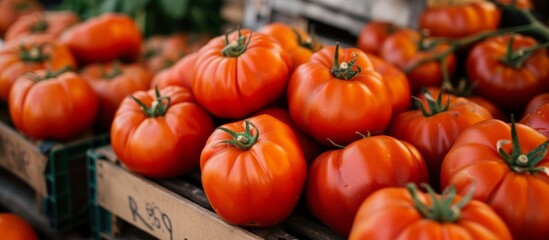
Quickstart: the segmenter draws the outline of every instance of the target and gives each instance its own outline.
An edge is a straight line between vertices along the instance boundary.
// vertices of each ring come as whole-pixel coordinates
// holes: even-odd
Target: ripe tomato
[[[475,123],[492,118],[491,114],[488,111],[464,98],[456,98],[450,101],[443,101],[440,94],[435,101],[430,94],[424,96],[430,100],[422,103],[420,109],[407,111],[400,114],[393,118],[391,125],[388,130],[390,135],[402,140],[410,143],[418,149],[426,161],[429,172],[430,180],[431,185],[437,189],[439,185],[440,168],[443,158],[449,150],[460,133]]]
[[[454,5],[442,5],[429,7],[422,12],[419,19],[419,29],[428,29],[432,36],[448,37],[455,38],[464,37],[485,31],[497,29],[500,23],[501,13],[494,3],[486,1],[473,1],[466,3],[461,3]]]
[[[241,118],[262,108],[275,100],[282,95],[285,90],[289,74],[289,60],[287,54],[274,39],[261,33],[252,32],[248,30],[239,30],[239,31],[214,38],[198,52],[199,57],[197,58],[194,66],[192,90],[200,104],[215,116],[222,118]]]
[[[15,22],[22,16],[35,12],[42,11],[43,8],[39,1],[35,0],[2,0],[0,3],[0,37],[4,36],[5,33],[11,25]]]
[[[212,133],[202,151],[200,162],[202,183],[207,197],[213,208],[221,218],[232,224],[266,227],[276,225],[285,219],[292,212],[300,197],[305,183],[307,167],[297,139],[291,128],[281,121],[267,114],[263,114],[240,121],[224,124]]]
[[[140,30],[131,17],[118,13],[104,13],[104,14],[74,25],[65,31],[60,38],[61,42],[69,48],[79,62],[85,64],[97,62],[108,62],[116,59],[120,59],[132,61],[137,59],[140,53],[142,41],[142,35]]]
[[[402,70],[406,70],[423,59],[437,55],[448,50],[449,45],[442,43],[431,46],[430,39],[423,39],[418,32],[410,29],[403,29],[394,33],[386,39],[381,49],[381,57],[386,61],[394,65]],[[412,89],[412,93],[416,93],[421,87],[434,86],[440,86],[443,80],[442,64],[434,60],[421,64],[407,73]],[[449,75],[452,75],[455,71],[457,61],[455,56],[452,52],[445,60],[445,66]]]
[[[321,49],[322,45],[312,36],[310,36],[301,29],[294,28],[283,23],[275,22],[266,25],[260,28],[258,32],[274,37],[280,44],[283,49],[289,53],[291,65],[290,66],[291,72],[298,66],[308,61],[313,53]]]
[[[153,36],[145,41],[143,53],[143,60],[145,64],[151,72],[156,73],[173,65],[184,56],[188,54],[193,53],[205,44],[209,39],[205,36],[197,36],[182,34],[174,34],[176,35],[164,36]]]
[[[152,76],[150,72],[142,66],[135,64],[128,65],[116,63],[108,64],[90,64],[83,68],[81,72],[82,77],[86,80],[93,89],[99,98],[99,112],[97,120],[97,126],[99,130],[109,130],[116,111],[122,100],[130,95],[134,92],[148,90]]]
[[[343,236],[349,235],[355,215],[361,203],[371,194],[381,188],[404,186],[409,182],[420,183],[429,181],[426,165],[418,150],[410,144],[388,136],[381,135],[362,138],[341,149],[327,151],[316,158],[310,167],[306,189],[306,196],[307,204],[312,213],[331,229]]]
[[[307,135],[298,128],[292,120],[288,110],[280,107],[270,107],[261,110],[254,115],[268,114],[287,124],[294,132],[300,145],[305,157],[308,166],[323,150],[322,147],[313,139]]]
[[[539,107],[533,111],[523,117],[520,121],[520,123],[524,124],[536,130],[541,133],[545,136],[549,138],[549,104],[544,104]]]
[[[390,64],[386,62],[382,59],[372,54],[366,54],[370,60],[373,65],[375,70],[381,75],[384,83],[388,91],[389,96],[391,100],[392,108],[392,115],[394,116],[409,109],[410,106],[411,94],[410,84],[405,74],[397,68]]]
[[[514,112],[520,114],[530,99],[540,94],[549,90],[549,84],[547,80],[549,77],[549,56],[545,49],[539,49],[531,54],[521,54],[521,49],[533,46],[537,43],[533,38],[526,36],[518,35],[514,35],[511,40],[511,36],[499,36],[490,38],[483,41],[474,46],[467,58],[466,67],[468,77],[470,81],[477,85],[475,92],[479,95],[494,103],[501,108],[508,112]],[[509,51],[508,46],[512,44],[512,51]]]
[[[387,37],[399,29],[393,24],[389,22],[377,20],[372,20],[364,26],[358,36],[357,41],[357,47],[363,51],[375,55],[380,55],[380,50],[383,44]]]
[[[476,189],[472,198],[485,202],[491,206],[505,222],[516,239],[547,239],[549,235],[549,229],[546,224],[549,220],[549,208],[532,206],[544,206],[549,200],[549,176],[547,175],[549,166],[549,158],[546,154],[547,138],[533,129],[522,124],[510,124],[497,120],[488,120],[477,124],[463,131],[445,158],[441,169],[441,186],[455,185],[459,194],[465,192],[473,183]]]
[[[547,103],[549,103],[549,93],[543,93],[538,95],[537,95],[530,100],[526,106],[522,116],[524,117],[530,113],[534,112],[537,109],[543,105]]]
[[[200,158],[200,153],[208,137],[214,128],[214,123],[209,114],[198,105],[188,89],[175,86],[171,86],[160,90],[139,91],[132,94],[131,98],[124,99],[117,110],[111,129],[111,143],[114,151],[122,163],[131,170],[144,176],[158,178],[171,178],[186,173],[198,166]]]
[[[16,240],[37,240],[39,239],[37,235],[30,224],[24,219],[18,215],[10,213],[0,213],[0,230],[3,239]]]
[[[62,70],[57,72],[49,72],[45,70],[38,70],[30,74],[26,74],[17,79],[10,93],[8,102],[11,118],[17,129],[29,136],[38,139],[50,139],[61,140],[76,136],[91,128],[98,111],[98,99],[93,90],[80,75]]]
[[[47,68],[54,71],[66,67],[76,68],[76,62],[68,49],[50,37],[44,36],[29,36],[17,41],[8,43],[0,49],[0,99],[7,101],[10,90],[14,81],[19,77],[27,72]]]
[[[194,69],[194,65],[199,55],[195,52],[187,55],[178,61],[172,66],[166,69],[162,70],[155,75],[151,83],[151,88],[154,88],[156,86],[161,89],[168,86],[177,86],[189,88],[192,88],[192,74]]]
[[[361,51],[355,48],[339,49],[339,45],[325,48],[312,55],[310,62],[301,65],[294,71],[289,82],[287,93],[289,110],[292,118],[298,127],[321,143],[327,146],[332,146],[327,139],[327,137],[340,144],[346,145],[356,140],[356,132],[368,132],[376,134],[385,130],[390,120],[392,112],[392,101],[380,75],[375,71],[368,57]]]
[[[480,201],[471,200],[466,196],[455,196],[455,189],[450,189],[439,195],[429,188],[427,193],[417,192],[417,187],[408,185],[408,189],[402,188],[385,188],[374,193],[361,204],[353,225],[349,240],[365,239],[388,240],[398,239],[402,240],[433,239],[445,240],[464,239],[488,239],[511,240],[512,238],[508,228],[498,215],[486,204]]]
[[[28,35],[49,35],[56,39],[69,27],[79,22],[79,17],[75,13],[68,11],[59,11],[57,12],[36,12],[21,17],[8,29],[5,35],[5,41],[12,41]]]

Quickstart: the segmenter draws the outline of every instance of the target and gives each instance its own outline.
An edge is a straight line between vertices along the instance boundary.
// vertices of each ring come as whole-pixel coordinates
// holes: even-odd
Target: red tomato
[[[98,62],[108,62],[116,59],[120,59],[132,61],[137,59],[140,53],[142,41],[142,35],[140,30],[131,17],[117,13],[104,13],[104,14],[75,25],[65,31],[59,40],[70,49],[79,62],[84,64]]]
[[[68,49],[50,37],[44,36],[29,36],[17,41],[8,43],[0,49],[0,99],[7,101],[10,90],[14,81],[25,73],[36,70],[43,69],[49,69],[53,71],[66,67],[76,68],[76,62]]]
[[[430,42],[429,38],[422,41],[419,33],[410,29],[403,29],[394,33],[385,40],[381,50],[381,57],[386,61],[394,65],[402,70],[406,70],[423,59],[437,55],[443,52],[448,51],[449,45],[442,43],[437,44],[429,48]],[[440,86],[443,80],[442,64],[435,60],[421,64],[407,73],[412,89],[412,93],[416,93],[421,87],[434,86]],[[449,75],[452,75],[455,71],[457,61],[455,56],[452,52],[445,60],[445,66]]]
[[[390,121],[392,110],[392,102],[387,89],[381,77],[374,69],[368,57],[361,50],[354,48],[340,49],[334,46],[323,49],[314,54],[309,62],[301,65],[294,72],[289,82],[287,91],[289,110],[292,118],[298,127],[321,143],[327,146],[332,146],[327,139],[328,138],[339,144],[347,145],[357,139],[355,132],[368,132],[376,134],[385,130]]]
[[[281,47],[289,53],[291,65],[290,68],[292,72],[298,65],[308,62],[312,54],[322,48],[322,46],[314,37],[310,36],[301,29],[294,28],[283,23],[277,22],[265,25],[257,31],[275,38],[280,43]]]
[[[163,69],[169,68],[181,59],[182,57],[195,52],[209,40],[206,36],[195,36],[183,34],[176,34],[169,36],[154,36],[146,40],[144,45],[143,58],[144,63],[151,72],[156,73]]]
[[[79,17],[75,13],[68,11],[61,11],[55,12],[37,12],[20,17],[7,31],[5,37],[5,41],[12,41],[28,35],[49,35],[56,39],[69,27],[79,22]]]
[[[289,74],[288,57],[285,52],[274,39],[266,35],[245,30],[239,31],[215,38],[200,50],[194,66],[192,90],[200,104],[215,116],[222,118],[241,118],[262,108],[275,100],[282,95],[285,90]]]
[[[494,3],[486,1],[472,1],[465,3],[461,3],[454,5],[442,5],[429,7],[422,12],[419,19],[419,29],[428,29],[432,36],[436,36],[457,38],[471,35],[485,31],[497,29],[500,23],[501,13]]]
[[[477,124],[463,131],[445,158],[441,169],[441,186],[455,185],[459,194],[468,190],[473,183],[476,189],[472,198],[485,202],[491,206],[505,222],[516,239],[547,239],[549,235],[549,229],[546,224],[549,220],[549,208],[536,206],[544,206],[549,200],[549,158],[546,154],[547,138],[533,129],[522,124],[513,124],[513,128],[506,123],[498,120],[488,120]]]
[[[438,189],[439,184],[440,168],[443,158],[449,150],[460,133],[475,123],[492,118],[491,114],[483,108],[475,104],[464,98],[456,98],[452,101],[442,101],[442,96],[435,101],[429,94],[429,103],[422,103],[420,109],[407,111],[400,114],[393,118],[391,125],[388,130],[390,135],[402,140],[410,143],[418,149],[426,161],[429,172],[430,180],[431,185]]]
[[[188,55],[184,57],[178,61],[172,66],[157,73],[154,77],[151,83],[151,88],[154,88],[156,86],[161,89],[168,86],[179,86],[188,88],[192,88],[192,78],[193,68],[196,61],[199,55],[195,52]]]
[[[372,20],[364,26],[358,36],[357,41],[357,47],[363,51],[375,55],[380,55],[380,50],[383,43],[389,35],[398,30],[398,27],[393,24],[389,22],[377,20]]]
[[[446,190],[442,195],[435,194],[432,189],[428,189],[428,193],[417,192],[416,186],[411,186],[407,188],[386,188],[378,191],[371,195],[360,207],[354,222],[349,240],[367,239],[386,240],[398,239],[403,240],[428,240],[433,239],[446,240],[469,239],[486,239],[511,240],[512,238],[508,228],[498,215],[487,205],[481,201],[471,200],[466,196],[455,196],[455,189]]]
[[[382,188],[404,186],[409,182],[420,183],[429,181],[426,165],[418,150],[410,144],[388,136],[381,135],[364,138],[356,141],[341,149],[328,151],[318,156],[310,167],[306,189],[306,196],[307,204],[313,214],[329,227],[342,236],[348,236],[351,230],[354,217],[360,205],[370,194]]]
[[[381,75],[384,83],[388,91],[389,97],[391,98],[392,110],[392,115],[394,116],[409,109],[410,105],[411,97],[411,93],[410,84],[405,74],[397,68],[378,57],[371,54],[367,54],[368,57],[373,65],[375,70]]]
[[[500,36],[487,39],[474,46],[467,58],[466,68],[468,77],[470,81],[477,85],[475,92],[479,95],[494,103],[505,111],[518,113],[522,112],[528,101],[537,95],[549,90],[549,85],[548,81],[549,77],[549,57],[545,49],[540,49],[530,54],[521,55],[519,49],[530,47],[537,43],[533,38],[520,35],[514,35],[512,42],[510,36]],[[513,51],[508,51],[508,46],[511,42]]]
[[[549,104],[544,104],[539,107],[535,110],[526,115],[525,116],[525,117],[520,120],[520,123],[527,125],[541,133],[545,136],[549,138]]]
[[[549,103],[549,93],[543,93],[538,95],[537,95],[530,100],[525,108],[524,112],[523,113],[523,117],[524,117],[530,113],[534,112],[537,109],[543,105],[547,103]]]
[[[114,151],[122,163],[131,170],[144,176],[158,178],[171,178],[186,173],[198,166],[202,149],[208,137],[214,129],[213,119],[195,101],[189,89],[173,86],[159,90],[139,91],[132,94],[132,98],[124,98],[117,111],[111,129],[111,143]]]
[[[298,128],[293,121],[289,113],[286,109],[279,107],[270,107],[261,110],[254,115],[268,114],[287,124],[294,132],[300,145],[303,152],[308,165],[323,151],[322,147],[313,139],[307,135]]]
[[[38,139],[50,139],[61,140],[76,136],[90,129],[94,121],[98,111],[98,99],[93,90],[80,75],[70,72],[48,72],[44,70],[39,70],[28,74],[24,75],[17,79],[10,93],[8,101],[11,118],[17,129],[29,136]]]
[[[40,1],[34,0],[2,0],[0,3],[0,37],[2,37],[11,25],[19,19],[20,17],[33,12],[42,11],[43,7],[41,6]]]
[[[281,121],[267,114],[264,114],[240,121],[223,125],[213,132],[203,149],[200,160],[202,183],[207,197],[213,208],[221,218],[232,224],[266,227],[276,225],[285,219],[293,210],[299,199],[305,183],[307,167],[297,139],[291,128]]]
[[[37,235],[30,224],[24,219],[18,215],[10,213],[0,213],[0,230],[3,239],[12,240],[37,240],[39,239]]]
[[[122,100],[130,95],[134,92],[148,90],[150,81],[152,77],[149,71],[137,64],[127,65],[123,64],[121,67],[119,63],[109,64],[91,64],[82,69],[81,74],[95,91],[99,98],[99,113],[97,121],[97,127],[101,130],[108,130],[110,127],[115,114]]]

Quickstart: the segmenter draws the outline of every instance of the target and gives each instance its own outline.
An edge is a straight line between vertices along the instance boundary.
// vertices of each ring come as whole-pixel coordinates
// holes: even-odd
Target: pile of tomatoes
[[[284,221],[302,200],[313,215],[336,233],[352,239],[456,239],[549,239],[549,206],[549,158],[546,154],[548,142],[549,84],[548,27],[537,21],[530,11],[531,5],[513,1],[498,5],[484,1],[448,1],[453,4],[426,8],[418,22],[423,32],[377,21],[366,24],[355,48],[345,48],[336,43],[320,44],[312,34],[282,23],[272,23],[255,30],[235,29],[217,37],[192,42],[187,34],[144,39],[134,21],[127,16],[109,13],[81,22],[68,13],[39,12],[19,18],[5,33],[6,44],[0,49],[0,98],[7,102],[13,122],[22,133],[37,139],[68,139],[93,128],[99,131],[110,131],[112,147],[124,166],[136,173],[153,178],[173,178],[199,168],[205,192],[214,210],[227,222],[239,225],[263,227],[272,226]],[[502,9],[518,11],[531,23],[525,25],[500,28]],[[417,185],[422,186],[427,192],[419,192]]]

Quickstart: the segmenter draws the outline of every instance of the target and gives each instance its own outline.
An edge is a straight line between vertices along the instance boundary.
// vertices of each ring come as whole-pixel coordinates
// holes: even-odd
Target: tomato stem
[[[545,48],[549,46],[549,41],[532,46],[519,49],[515,51],[514,52],[512,46],[514,37],[512,35],[508,45],[506,55],[501,61],[506,64],[514,68],[519,69],[523,67],[525,61],[534,53],[538,50],[541,49]]]
[[[448,96],[448,99],[444,105],[443,106],[442,99],[442,95],[443,95],[442,91],[438,94],[436,101],[427,90],[426,88],[422,88],[421,91],[427,101],[428,111],[427,110],[423,103],[423,101],[414,96],[411,97],[417,102],[420,109],[424,117],[432,116],[438,113],[443,112],[448,110],[450,102],[450,96]]]
[[[467,194],[460,199],[460,201],[453,205],[456,195],[456,188],[452,185],[447,188],[438,197],[432,187],[425,183],[421,184],[422,187],[426,189],[428,194],[432,201],[432,206],[428,206],[419,199],[417,186],[413,183],[408,183],[406,186],[414,202],[415,207],[424,218],[430,219],[439,222],[454,222],[460,220],[461,210],[471,201],[474,191],[474,184]]]
[[[353,52],[353,59],[349,62],[343,62],[339,63],[339,43],[336,43],[336,45],[334,57],[334,64],[331,70],[331,72],[335,77],[339,79],[348,80],[352,78],[356,75],[361,72],[361,70],[360,66],[356,65],[355,64],[359,55],[355,52]],[[356,67],[356,70],[353,70],[353,67]]]
[[[102,63],[101,68],[101,78],[108,79],[112,79],[122,74],[123,72],[121,68],[121,65],[119,61],[115,61],[112,63],[112,67],[111,71],[106,71],[105,67]]]
[[[44,17],[35,23],[30,26],[30,32],[35,33],[44,33],[48,29],[49,25],[44,16]]]
[[[525,154],[523,154],[521,150],[518,136],[514,119],[514,115],[511,115],[511,136],[512,140],[510,141],[506,139],[499,140],[496,144],[497,149],[503,159],[509,166],[513,170],[518,173],[527,173],[534,174],[538,172],[544,172],[547,170],[543,167],[535,167],[545,156],[547,152],[547,147],[549,144],[549,140],[543,143],[535,148],[531,151]],[[511,154],[505,152],[502,145],[511,143],[513,148],[512,149]]]
[[[476,86],[478,86],[478,82],[473,82],[469,84],[469,82],[464,78],[462,78],[458,81],[457,86],[449,82],[444,81],[442,84],[442,90],[445,92],[450,93],[457,96],[464,97],[468,97],[472,95],[473,91]]]
[[[169,108],[171,102],[171,98],[167,96],[161,96],[158,86],[155,86],[155,94],[157,99],[152,102],[151,107],[149,107],[146,105],[140,100],[131,95],[129,96],[135,101],[136,101],[144,112],[147,117],[151,117],[154,118],[164,116]],[[164,105],[164,100],[166,100],[166,102]]]
[[[334,142],[334,141],[329,138],[326,139],[335,147],[341,149],[345,148],[345,146],[343,145],[338,144]]]
[[[318,50],[322,47],[320,43],[317,41],[316,36],[314,30],[314,25],[312,25],[310,30],[309,35],[305,40],[301,35],[296,29],[292,29],[292,30],[295,34],[297,38],[298,44],[303,47],[308,49],[312,52],[316,52]]]
[[[420,31],[420,37],[418,41],[417,42],[417,49],[422,52],[429,51],[438,43],[434,42],[428,42],[427,39],[429,35],[429,31],[428,29],[424,29]]]
[[[253,146],[257,142],[259,135],[259,131],[256,125],[249,121],[245,120],[245,132],[235,132],[227,128],[223,127],[218,127],[217,129],[221,130],[231,135],[233,139],[229,140],[225,140],[218,143],[223,143],[231,145],[236,147],[242,150],[247,150]],[[250,126],[254,128],[256,133],[253,136]]]
[[[41,77],[32,72],[27,72],[26,75],[34,81],[36,82],[46,80],[51,78],[55,78],[66,72],[70,71],[74,71],[75,70],[71,67],[73,66],[65,66],[65,67],[58,69],[60,70],[55,71],[48,69],[45,74],[44,77]]]
[[[21,60],[27,63],[38,63],[46,61],[50,59],[50,55],[45,53],[44,48],[50,43],[39,43],[41,44],[37,44],[26,47],[23,44],[19,45],[19,56]]]
[[[228,34],[229,36],[230,31],[227,31],[225,35],[225,45],[226,45],[222,50],[222,54],[226,57],[237,57],[244,53],[247,49],[252,39],[252,33],[254,32],[250,32],[250,35],[247,37],[241,34],[241,31],[239,27],[238,29],[238,36],[237,40],[229,41]]]

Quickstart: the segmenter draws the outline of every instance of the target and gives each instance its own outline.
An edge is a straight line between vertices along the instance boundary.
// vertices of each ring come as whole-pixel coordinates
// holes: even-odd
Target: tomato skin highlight
[[[430,183],[437,191],[439,184],[440,170],[444,157],[453,145],[460,133],[476,123],[492,118],[491,114],[484,108],[464,98],[456,98],[450,101],[450,102],[447,110],[426,117],[421,110],[410,110],[402,113],[393,118],[391,125],[388,130],[388,135],[410,143],[416,147],[425,159],[429,171]],[[423,106],[428,109],[427,105],[424,101]],[[442,101],[445,106],[448,101]]]
[[[549,201],[549,176],[542,172],[534,173],[519,173],[511,169],[498,151],[497,147],[500,140],[511,140],[511,128],[508,123],[498,120],[487,120],[472,126],[462,133],[446,156],[442,165],[441,176],[441,186],[455,185],[458,194],[462,194],[470,189],[471,184],[476,185],[473,198],[485,202],[491,206],[506,223],[515,239],[546,239],[549,235],[549,230],[546,224],[549,220],[549,209],[542,206]],[[515,125],[522,153],[526,154],[549,139],[532,128],[517,122]],[[544,155],[540,162],[534,167],[549,167],[549,156]],[[501,145],[503,151],[511,154],[512,143]]]
[[[342,149],[332,150],[325,152],[316,158],[310,167],[306,189],[306,195],[307,205],[313,214],[334,231],[343,236],[349,236],[355,215],[361,203],[371,194],[380,189],[388,187],[403,187],[406,183],[413,182],[419,184],[429,180],[426,164],[418,150],[410,144],[385,135],[378,135],[364,138],[356,141]]]
[[[503,62],[507,52],[507,46],[510,41],[510,36],[497,36],[485,40],[475,45],[467,57],[466,63],[466,67],[468,79],[472,84],[476,84],[475,93],[494,103],[499,107],[506,112],[511,112],[520,115],[530,100],[536,96],[549,90],[549,67],[549,55],[545,49],[541,49],[536,51],[526,59],[520,67],[515,67]],[[533,38],[523,35],[515,34],[513,37],[513,51],[517,51],[522,48],[534,46],[537,42]]]
[[[235,119],[244,117],[268,105],[281,96],[286,88],[289,74],[289,59],[286,53],[275,39],[263,34],[244,29],[228,35],[229,42],[235,41],[241,34],[249,43],[240,56],[223,56],[223,50],[226,46],[225,41],[225,36],[216,37],[199,50],[194,67],[192,85],[192,90],[198,102],[213,115],[220,118]]]
[[[419,20],[419,29],[428,29],[431,36],[457,38],[464,37],[485,31],[493,30],[497,29],[500,23],[501,13],[500,11],[494,3],[485,1],[475,1],[477,2],[466,3],[458,5],[438,6],[425,9],[421,14]]]
[[[143,40],[141,32],[137,25],[132,18],[123,14],[115,13],[104,13],[104,14],[74,25],[65,31],[60,38],[61,43],[68,47],[79,62],[83,64],[102,62],[109,62],[118,59],[129,61],[136,61],[139,57]]]
[[[339,79],[330,72],[334,64],[335,47],[331,46],[314,53],[309,62],[301,65],[295,70],[290,79],[287,92],[289,110],[292,118],[298,127],[321,143],[326,146],[333,146],[327,139],[328,138],[339,144],[346,145],[358,139],[356,132],[378,134],[384,131],[388,125],[392,114],[392,103],[387,89],[380,74],[374,70],[373,66],[368,57],[361,51],[355,48],[339,49],[339,63],[352,61],[356,53],[356,60],[355,65],[360,67],[361,71],[350,79]]]
[[[10,116],[16,128],[27,135],[36,139],[47,139],[64,140],[68,138],[76,136],[90,130],[97,115],[98,109],[98,99],[94,91],[80,75],[70,72],[66,72],[54,77],[46,77],[46,70],[39,70],[32,73],[36,76],[28,75],[24,75],[17,79],[12,88],[10,94],[9,103]],[[46,78],[38,81],[35,78]]]
[[[160,95],[170,97],[170,104],[164,116],[150,117],[146,115],[140,105],[130,98],[124,99],[117,110],[111,129],[111,143],[114,151],[122,163],[131,170],[144,176],[156,178],[168,178],[175,177],[190,171],[199,165],[201,150],[209,135],[213,131],[214,125],[212,118],[204,109],[197,104],[192,94],[188,89],[175,86],[160,89]],[[139,91],[131,95],[143,102],[147,106],[151,106],[156,99],[155,90]]]
[[[298,202],[306,180],[307,168],[305,160],[297,139],[291,128],[281,121],[267,114],[262,114],[245,120],[255,125],[257,129],[250,127],[253,137],[259,132],[258,140],[246,151],[222,141],[233,140],[232,136],[225,132],[218,129],[212,133],[202,151],[201,162],[202,183],[207,197],[216,213],[224,220],[232,224],[240,225],[266,227],[276,225],[288,217]],[[236,132],[244,132],[246,125],[243,120],[222,125],[223,127]]]

